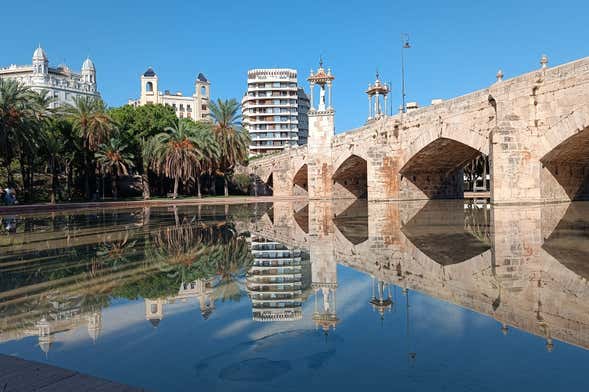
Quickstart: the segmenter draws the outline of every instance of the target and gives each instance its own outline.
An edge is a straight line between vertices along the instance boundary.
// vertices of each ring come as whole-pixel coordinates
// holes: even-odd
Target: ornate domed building
[[[99,98],[100,95],[97,89],[96,76],[96,70],[92,61],[88,57],[83,63],[80,73],[73,72],[67,65],[60,65],[56,67],[50,67],[48,58],[44,50],[40,46],[34,51],[31,65],[17,65],[13,64],[0,69],[0,79],[14,79],[31,88],[36,91],[47,91],[50,97],[54,98],[53,107],[61,106],[68,103],[73,103],[74,97],[81,96],[90,96]]]

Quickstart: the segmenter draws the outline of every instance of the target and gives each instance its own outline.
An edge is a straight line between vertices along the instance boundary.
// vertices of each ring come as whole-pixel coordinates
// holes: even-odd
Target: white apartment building
[[[73,72],[67,65],[62,64],[56,67],[50,67],[48,58],[44,50],[39,46],[34,52],[31,65],[17,65],[13,64],[0,69],[0,79],[12,79],[32,88],[32,90],[39,92],[44,91],[48,92],[49,96],[55,98],[50,107],[55,107],[62,106],[66,104],[73,104],[74,97],[83,96],[89,96],[100,98],[100,94],[97,90],[96,77],[96,70],[92,61],[88,57],[83,63],[82,68],[80,73]]]
[[[305,268],[308,263],[300,250],[290,249],[280,243],[253,236],[251,242],[251,251],[254,258],[254,263],[247,275],[246,282],[247,288],[252,304],[253,321],[292,321],[302,319],[302,307],[304,300],[303,292],[308,285],[305,281]]]
[[[297,71],[293,69],[253,69],[248,72],[247,91],[242,100],[243,127],[248,130],[251,138],[250,156],[264,154],[279,151],[289,147],[306,144],[308,135],[308,122],[307,113],[310,107],[310,102],[303,89],[298,87],[297,80]]]
[[[128,104],[134,106],[141,106],[149,104],[159,104],[171,106],[175,111],[178,118],[188,118],[194,120],[208,120],[210,111],[209,105],[210,95],[210,83],[205,76],[200,72],[197,77],[194,84],[195,90],[194,94],[190,96],[185,96],[181,92],[171,93],[168,89],[162,93],[159,89],[159,78],[153,69],[150,67],[141,75],[141,95],[139,99],[129,100]]]

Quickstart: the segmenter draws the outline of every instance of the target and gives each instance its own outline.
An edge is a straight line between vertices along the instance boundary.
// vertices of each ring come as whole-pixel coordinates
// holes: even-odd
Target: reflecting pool
[[[586,390],[589,384],[589,203],[497,207],[461,201],[378,203],[336,201],[332,202],[284,202],[237,205],[214,205],[91,210],[37,215],[0,216],[0,353],[47,363],[155,391],[234,391],[355,390],[366,385],[386,390],[521,391]]]

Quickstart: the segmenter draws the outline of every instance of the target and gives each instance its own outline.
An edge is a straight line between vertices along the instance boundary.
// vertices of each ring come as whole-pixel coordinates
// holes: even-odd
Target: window
[[[146,91],[149,92],[153,92],[153,83],[150,81],[146,83]]]
[[[206,105],[202,105],[201,108],[202,111],[206,111],[207,110],[207,106]]]
[[[190,110],[192,110],[190,105],[188,103],[187,107],[187,111],[190,112],[192,111]]]
[[[184,105],[182,104],[179,105],[179,110],[183,112],[184,110]]]

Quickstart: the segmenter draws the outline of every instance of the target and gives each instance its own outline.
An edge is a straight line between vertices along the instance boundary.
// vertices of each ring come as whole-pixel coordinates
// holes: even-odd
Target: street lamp
[[[401,34],[401,39],[402,47],[401,45],[402,79],[402,112],[406,114],[406,104],[405,100],[406,96],[405,89],[405,69],[404,50],[407,49],[411,48],[411,46],[409,42],[409,35],[405,33]]]

